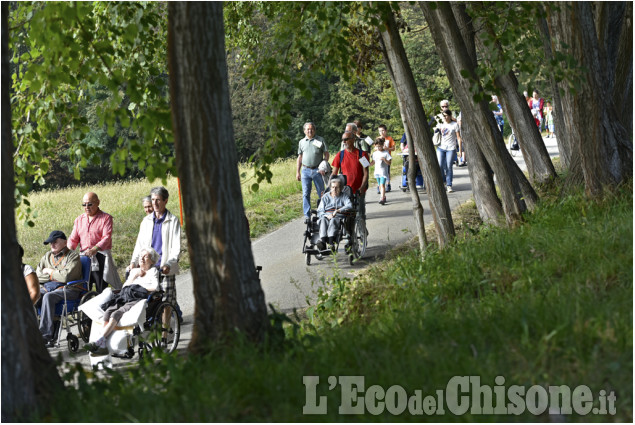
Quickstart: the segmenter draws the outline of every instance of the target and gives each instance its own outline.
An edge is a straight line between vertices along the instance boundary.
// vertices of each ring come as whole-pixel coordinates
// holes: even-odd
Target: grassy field
[[[88,383],[79,378],[79,389],[64,395],[83,407],[69,410],[64,400],[45,421],[100,422],[320,421],[390,422],[451,421],[631,422],[633,418],[633,198],[631,185],[599,202],[589,202],[581,193],[562,197],[543,193],[541,206],[514,230],[486,227],[475,228],[444,251],[430,250],[421,262],[421,254],[412,246],[401,249],[352,280],[335,277],[308,314],[309,319],[287,323],[282,331],[280,315],[272,317],[273,329],[265,345],[257,347],[236,340],[231,348],[212,346],[207,356],[167,357],[161,362],[143,362],[140,367]],[[428,417],[408,408],[404,411],[368,410],[382,405],[366,403],[363,414],[340,414],[344,391],[336,381],[341,376],[362,376],[365,384],[358,396],[365,396],[373,384],[385,389],[399,384],[408,396],[420,393],[435,396],[456,376],[478,376],[482,384],[508,389],[512,386],[589,386],[594,401],[588,407],[601,408],[601,395],[615,394],[615,414],[558,414],[544,410],[535,415],[525,410],[516,415],[480,415],[472,408],[458,417],[447,408]],[[303,415],[308,396],[303,376],[319,376],[316,395],[328,407],[324,415]],[[457,395],[445,392],[446,402]]]
[[[37,212],[34,228],[29,227],[17,222],[18,238],[25,251],[24,262],[35,267],[48,248],[42,244],[52,230],[63,230],[69,238],[76,217],[84,212],[81,203],[83,195],[89,191],[97,193],[100,199],[100,208],[114,217],[113,240],[113,254],[117,266],[122,270],[129,262],[137,236],[140,223],[145,214],[142,208],[141,199],[149,194],[150,188],[162,185],[159,180],[152,183],[144,179],[118,183],[110,183],[102,185],[81,186],[57,190],[48,190],[32,193],[29,197],[32,206]],[[261,183],[259,192],[251,192],[249,188],[255,181],[249,168],[242,164],[238,172],[247,174],[242,180],[243,199],[250,225],[251,237],[256,238],[302,214],[301,203],[301,184],[295,178],[295,158],[274,163],[271,169],[273,174],[272,183]],[[171,195],[167,207],[175,215],[180,216],[177,178],[168,178],[166,187]],[[181,265],[182,269],[189,269],[189,260],[183,231]]]

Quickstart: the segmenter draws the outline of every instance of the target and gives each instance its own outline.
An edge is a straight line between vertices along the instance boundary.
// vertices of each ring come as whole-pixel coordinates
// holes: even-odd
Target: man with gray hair
[[[167,189],[161,186],[151,189],[150,195],[153,208],[153,214],[148,214],[142,221],[130,264],[130,269],[138,267],[139,256],[143,248],[150,246],[158,253],[160,258],[155,265],[160,270],[160,284],[164,294],[163,300],[176,305],[176,296],[175,277],[179,270],[178,264],[180,253],[180,244],[181,226],[178,218],[168,211],[166,207],[169,196]]]
[[[306,137],[300,140],[298,144],[298,152],[296,178],[302,183],[303,203],[303,212],[306,220],[309,219],[311,208],[310,196],[313,182],[318,194],[318,200],[324,192],[324,181],[323,179],[324,171],[319,170],[319,166],[322,161],[328,161],[329,157],[329,153],[328,148],[323,138],[315,135],[316,130],[315,126],[311,121],[304,124],[303,130]]]
[[[349,132],[353,133],[356,137],[354,147],[364,152],[370,153],[370,147],[372,143],[369,144],[368,140],[366,140],[365,134],[362,138],[361,132],[361,128],[356,124],[358,121],[351,123],[347,123],[345,128],[345,132]],[[344,150],[347,146],[346,143],[342,142],[340,150]],[[372,142],[372,139],[369,140]]]

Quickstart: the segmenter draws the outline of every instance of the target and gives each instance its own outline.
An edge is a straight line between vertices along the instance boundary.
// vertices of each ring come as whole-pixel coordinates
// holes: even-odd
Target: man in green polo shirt
[[[315,125],[311,122],[307,122],[303,126],[305,137],[299,141],[296,178],[302,183],[303,199],[303,211],[306,218],[310,216],[311,205],[310,200],[310,195],[313,181],[319,198],[324,191],[323,171],[319,171],[318,167],[323,160],[328,162],[329,156],[328,148],[322,137],[315,136]]]

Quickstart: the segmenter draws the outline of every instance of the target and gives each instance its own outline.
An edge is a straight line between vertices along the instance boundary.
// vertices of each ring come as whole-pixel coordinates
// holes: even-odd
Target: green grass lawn
[[[590,202],[579,193],[562,198],[545,196],[539,208],[514,230],[482,227],[442,251],[430,250],[423,261],[417,249],[403,249],[369,268],[354,280],[333,278],[306,319],[271,332],[267,343],[258,347],[237,341],[230,347],[212,346],[207,356],[166,357],[160,362],[143,362],[142,366],[87,383],[80,378],[79,389],[63,395],[83,408],[69,410],[63,400],[46,420],[94,422],[140,421],[144,422],[277,421],[417,421],[520,421],[631,422],[633,393],[633,201],[631,185],[599,202]],[[535,416],[525,410],[518,415],[478,415],[472,409],[457,417],[446,407],[442,415],[413,415],[407,410],[396,415],[385,409],[370,414],[375,404],[366,405],[365,414],[340,415],[344,391],[337,380],[344,376],[362,376],[365,384],[361,397],[375,384],[386,390],[397,384],[409,394],[435,395],[457,376],[479,377],[481,383],[506,389],[512,386],[589,386],[594,400],[588,408],[600,408],[599,395],[615,394],[615,415],[552,415],[546,410]],[[307,397],[303,376],[319,376],[316,395],[325,397],[326,415],[303,415]],[[454,396],[444,392],[447,401]]]

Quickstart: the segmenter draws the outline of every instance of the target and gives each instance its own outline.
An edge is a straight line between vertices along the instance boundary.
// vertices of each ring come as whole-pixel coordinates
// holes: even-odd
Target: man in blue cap
[[[42,296],[38,304],[41,309],[39,329],[48,347],[54,347],[54,316],[56,303],[64,300],[66,291],[66,300],[73,300],[79,298],[80,292],[79,288],[67,287],[65,283],[82,279],[82,268],[78,253],[68,248],[66,235],[62,231],[54,230],[44,242],[45,246],[50,244],[50,251],[44,255],[38,265],[36,272],[41,287],[40,291]]]

